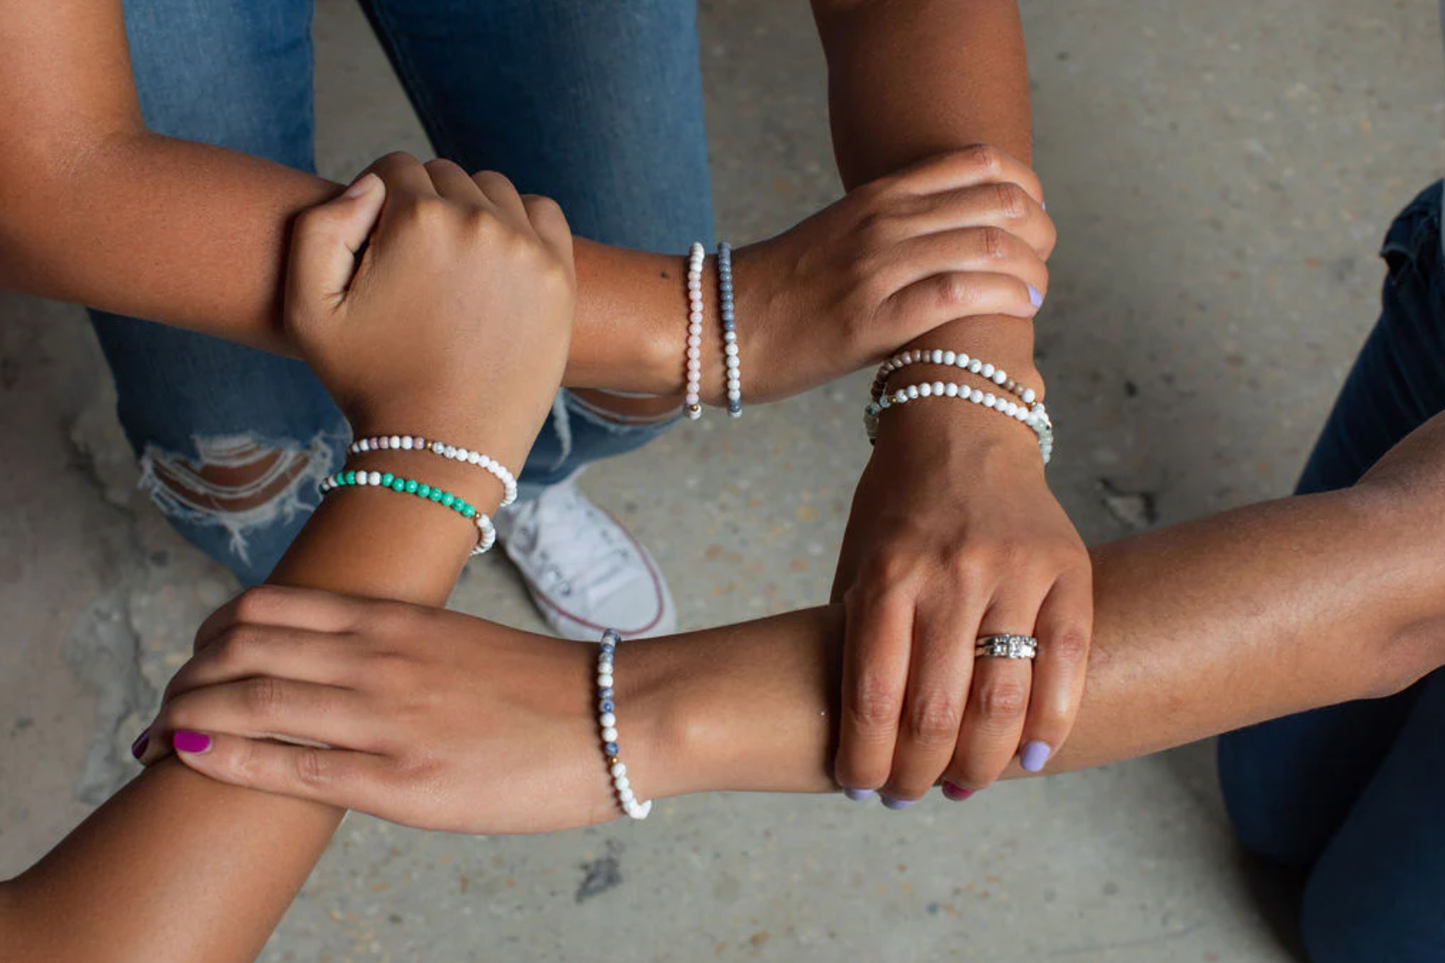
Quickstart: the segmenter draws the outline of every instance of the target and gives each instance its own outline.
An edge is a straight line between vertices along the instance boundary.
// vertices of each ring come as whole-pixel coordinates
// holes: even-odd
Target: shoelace
[[[516,532],[523,537],[519,545],[535,561],[536,577],[544,586],[568,597],[578,592],[585,599],[605,598],[616,592],[628,574],[627,563],[633,554],[630,546],[616,541],[613,535],[614,524],[572,491],[553,491],[529,507]],[[542,514],[548,515],[547,528],[562,533],[560,537],[552,537],[544,544],[539,536]],[[585,523],[570,525],[558,524],[567,516],[586,516]]]

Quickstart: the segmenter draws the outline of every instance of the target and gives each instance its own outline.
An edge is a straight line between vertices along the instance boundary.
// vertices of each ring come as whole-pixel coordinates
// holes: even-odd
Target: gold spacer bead
[[[607,763],[609,767],[615,765],[620,762],[620,756],[607,756]]]

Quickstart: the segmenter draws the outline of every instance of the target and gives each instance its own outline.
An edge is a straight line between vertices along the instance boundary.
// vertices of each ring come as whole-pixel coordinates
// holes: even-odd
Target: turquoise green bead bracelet
[[[377,487],[435,502],[474,522],[479,532],[477,544],[472,550],[473,555],[485,554],[496,541],[496,530],[490,518],[457,495],[412,479],[399,477],[389,472],[343,470],[326,477],[319,485],[320,493],[324,496],[340,488],[349,487]]]

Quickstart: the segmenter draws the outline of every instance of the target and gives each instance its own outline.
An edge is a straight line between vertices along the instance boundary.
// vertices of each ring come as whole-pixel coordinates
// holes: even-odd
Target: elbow
[[[1445,615],[1423,620],[1407,626],[1385,647],[1361,653],[1362,659],[1374,661],[1379,667],[1379,676],[1369,697],[1380,698],[1398,694],[1445,666]]]

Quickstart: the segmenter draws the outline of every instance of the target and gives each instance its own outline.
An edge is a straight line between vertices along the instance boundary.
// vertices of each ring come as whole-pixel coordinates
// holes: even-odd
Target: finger
[[[910,284],[889,297],[881,307],[889,344],[905,344],[951,321],[999,315],[1028,320],[1037,315],[1043,302],[1043,293],[1012,274],[971,272],[948,272],[930,276]]]
[[[544,243],[575,277],[573,239],[566,217],[559,204],[550,198],[539,195],[528,194],[522,198],[526,214],[534,230]]]
[[[214,637],[211,643],[185,664],[167,685],[164,697],[168,700],[193,689],[264,675],[284,679],[350,688],[361,672],[358,666],[367,651],[365,644],[349,633],[339,634],[270,626],[240,624]]]
[[[1044,203],[1042,185],[1036,173],[1027,165],[996,147],[980,144],[927,158],[890,176],[888,182],[914,193],[936,193],[988,183],[1007,182],[1018,184],[1037,202]]]
[[[304,323],[315,316],[312,310],[334,308],[344,298],[356,270],[356,257],[378,221],[386,196],[385,184],[375,174],[365,173],[335,199],[308,210],[297,217],[292,233],[287,272],[287,300],[294,320]]]
[[[176,736],[177,755],[188,767],[219,782],[265,792],[328,804],[336,807],[374,813],[388,810],[387,801],[397,790],[391,767],[386,757],[353,751],[284,745],[231,735],[190,731]]]
[[[172,733],[183,729],[366,751],[377,750],[385,740],[384,723],[377,719],[369,701],[353,690],[265,677],[254,677],[193,690],[176,696],[165,705],[151,729],[148,756],[157,750],[163,754]]]
[[[379,176],[386,185],[388,193],[398,200],[420,197],[438,197],[437,190],[425,165],[412,155],[404,152],[393,152],[380,158],[372,164],[369,170]]]
[[[894,800],[917,800],[928,792],[950,764],[958,742],[974,667],[973,648],[984,606],[976,597],[972,597],[968,586],[957,586],[957,591],[941,593],[937,600],[920,601],[915,616],[907,693],[891,772],[883,794]]]
[[[1039,611],[1037,630],[1039,649],[1034,665],[1032,690],[1020,754],[1021,765],[1028,772],[1038,772],[1065,742],[1074,722],[1084,691],[1092,626],[1093,599],[1091,573],[1086,569],[1080,573],[1066,573],[1056,582]]]
[[[895,291],[919,280],[943,273],[1009,274],[1046,295],[1049,278],[1047,264],[1026,241],[1002,228],[991,226],[973,226],[912,237],[899,242],[890,249],[885,260],[880,258],[874,270],[883,275],[881,279]]]
[[[515,227],[531,228],[526,209],[521,197],[511,180],[497,171],[480,171],[472,176],[472,180],[503,217]]]
[[[909,653],[912,643],[913,604],[899,592],[861,587],[846,592],[842,704],[839,729],[839,746],[835,763],[835,778],[844,789],[856,792],[878,789],[887,781],[893,757],[908,674]]]
[[[447,200],[473,207],[486,202],[485,196],[465,170],[453,162],[442,158],[437,158],[423,164],[437,194]]]
[[[209,616],[197,632],[196,649],[202,649],[215,637],[237,624],[268,625],[320,632],[346,632],[373,621],[384,604],[316,589],[264,585],[249,589],[234,598]]]
[[[997,780],[1017,752],[1021,739],[1031,692],[1032,668],[1029,660],[985,656],[976,659],[969,698],[955,756],[945,776],[946,781],[967,790],[979,791]],[[1036,602],[1031,607],[1023,597],[995,599],[979,629],[979,636],[1010,633],[1028,635],[1032,633],[1038,606]]]
[[[1057,242],[1057,228],[1042,207],[1019,185],[1009,182],[996,182],[919,197],[907,205],[895,228],[904,236],[919,236],[968,227],[991,226],[1003,229],[1028,244],[1040,258],[1047,259]]]

